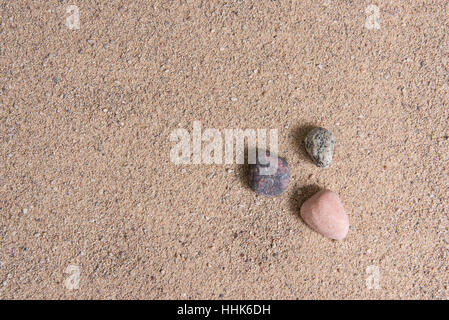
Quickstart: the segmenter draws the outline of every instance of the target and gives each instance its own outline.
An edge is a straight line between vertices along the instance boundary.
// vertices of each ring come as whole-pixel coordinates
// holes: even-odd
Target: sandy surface
[[[233,298],[320,299],[449,298],[448,171],[449,151],[449,2],[444,0],[410,1],[372,1],[380,7],[380,30],[370,30],[365,26],[367,1],[71,1],[1,1],[0,48],[0,298],[89,298],[210,299]],[[191,131],[194,119],[202,122],[204,128],[278,128],[280,154],[291,164],[292,180],[287,192],[276,198],[259,197],[247,187],[244,165],[174,165],[170,160],[170,132],[181,127]],[[351,227],[347,238],[341,242],[328,240],[308,228],[299,217],[299,207],[306,197],[325,187],[339,193],[350,216]],[[320,125],[334,132],[337,140],[334,161],[329,169],[316,168],[307,156],[301,141],[309,128]],[[67,5],[78,5],[81,17],[80,30],[66,27]],[[79,288],[73,285],[79,273]]]

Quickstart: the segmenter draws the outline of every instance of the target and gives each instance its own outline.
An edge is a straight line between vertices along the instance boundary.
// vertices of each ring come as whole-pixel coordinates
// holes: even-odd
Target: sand
[[[368,1],[2,1],[0,23],[0,299],[442,299],[449,299],[448,171],[449,149],[449,2],[443,0],[409,1],[372,1],[379,9],[379,29],[365,11]],[[279,154],[289,161],[292,179],[287,192],[276,198],[259,197],[247,186],[245,165],[176,165],[170,161],[170,133],[178,127],[191,131],[194,120],[201,121],[203,128],[279,129]],[[307,227],[299,215],[299,207],[306,198],[324,187],[339,193],[350,218],[351,228],[345,241],[328,240]],[[301,141],[313,126],[322,126],[334,132],[336,144],[332,167],[320,170],[311,162]],[[66,24],[68,5],[77,5],[80,15],[80,30]]]

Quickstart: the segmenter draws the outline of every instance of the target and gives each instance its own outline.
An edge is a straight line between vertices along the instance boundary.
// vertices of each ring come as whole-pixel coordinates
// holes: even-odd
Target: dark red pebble
[[[261,164],[258,156],[255,164],[250,164],[250,186],[258,194],[269,196],[274,196],[282,194],[288,187],[290,179],[290,170],[287,161],[283,158],[277,156],[266,151],[265,156],[266,161],[261,161],[268,164]],[[273,172],[270,171],[269,163],[273,163]],[[275,162],[277,159],[277,170],[275,170]]]

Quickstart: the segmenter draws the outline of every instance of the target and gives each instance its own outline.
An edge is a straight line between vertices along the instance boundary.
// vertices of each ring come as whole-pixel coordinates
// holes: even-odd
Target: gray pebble
[[[335,139],[333,133],[323,128],[319,127],[320,128],[316,128],[309,132],[305,139],[305,147],[308,153],[311,157],[313,161],[318,167],[322,167],[324,168],[329,167],[332,161],[334,151]]]

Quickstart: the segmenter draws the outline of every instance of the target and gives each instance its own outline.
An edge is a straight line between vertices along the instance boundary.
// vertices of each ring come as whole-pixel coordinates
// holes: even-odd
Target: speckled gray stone
[[[319,127],[314,129],[309,132],[305,139],[305,147],[308,153],[311,157],[313,161],[318,167],[322,167],[324,168],[329,167],[332,161],[334,151],[335,139],[333,133],[323,128]]]

